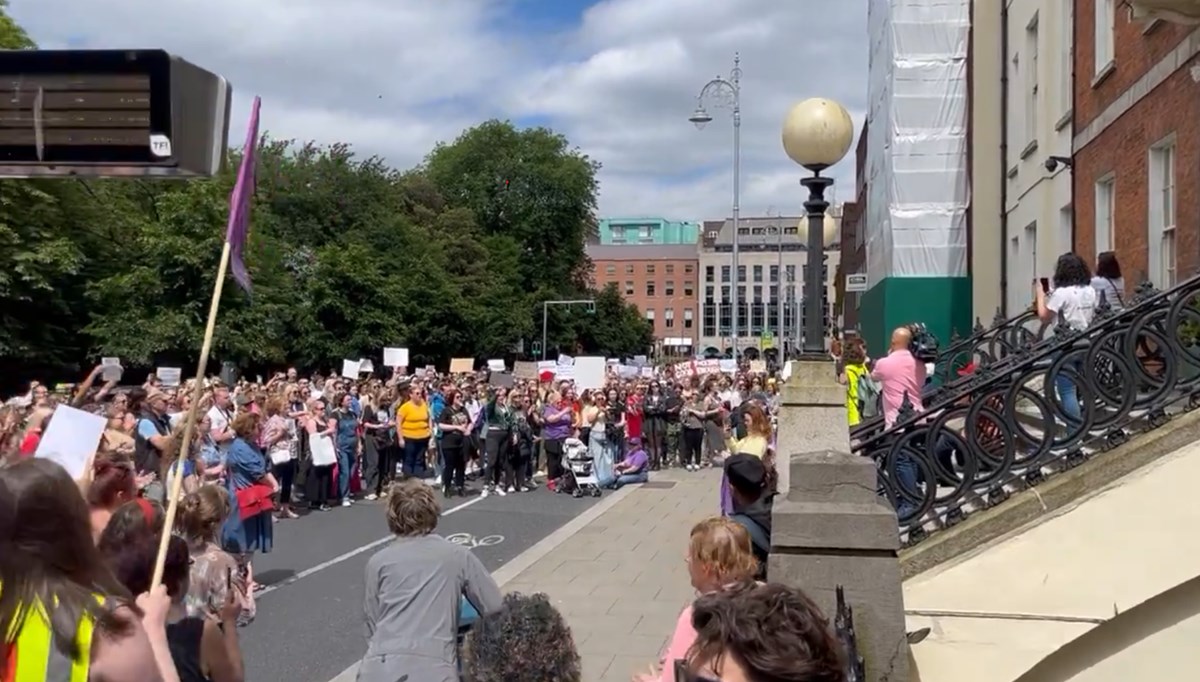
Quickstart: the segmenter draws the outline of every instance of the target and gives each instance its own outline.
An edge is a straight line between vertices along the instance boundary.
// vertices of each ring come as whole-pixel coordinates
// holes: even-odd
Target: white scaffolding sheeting
[[[867,273],[872,284],[888,277],[959,277],[967,275],[967,213],[970,197],[967,157],[967,125],[969,113],[968,67],[970,0],[871,0],[869,13],[870,59],[868,93],[867,206],[866,227]]]

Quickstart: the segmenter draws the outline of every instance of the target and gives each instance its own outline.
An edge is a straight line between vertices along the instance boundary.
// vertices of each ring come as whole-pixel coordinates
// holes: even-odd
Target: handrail
[[[854,452],[874,458],[880,470],[880,490],[896,508],[902,533],[912,545],[939,527],[955,524],[975,509],[999,503],[1014,486],[1038,484],[1049,469],[1077,464],[1099,450],[1127,441],[1131,427],[1155,428],[1170,419],[1167,411],[1184,402],[1189,409],[1200,404],[1200,279],[1199,275],[1162,292],[1146,281],[1140,284],[1127,309],[1116,311],[1102,298],[1091,327],[1075,332],[1062,323],[1044,338],[1025,337],[1021,344],[1004,341],[1005,354],[978,364],[974,373],[950,384],[926,399],[923,411],[918,415],[907,398],[895,425],[888,429],[854,430]],[[1059,392],[1073,387],[1078,397],[1078,416]]]

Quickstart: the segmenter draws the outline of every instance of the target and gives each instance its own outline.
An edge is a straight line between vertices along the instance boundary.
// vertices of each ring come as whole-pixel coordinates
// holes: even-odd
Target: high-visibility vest
[[[94,622],[88,614],[83,614],[76,632],[76,640],[79,657],[74,660],[54,645],[52,631],[45,610],[40,607],[28,610],[20,631],[14,641],[2,644],[7,648],[5,669],[0,672],[0,682],[88,682]]]

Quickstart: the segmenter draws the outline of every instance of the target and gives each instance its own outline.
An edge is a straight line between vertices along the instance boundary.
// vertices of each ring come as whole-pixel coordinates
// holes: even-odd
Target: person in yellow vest
[[[30,458],[0,470],[0,634],[0,682],[179,682],[166,640],[165,621],[170,601],[161,585],[153,594],[140,595],[135,606],[127,591],[113,578],[93,543],[88,507],[75,483],[63,467],[44,458]]]

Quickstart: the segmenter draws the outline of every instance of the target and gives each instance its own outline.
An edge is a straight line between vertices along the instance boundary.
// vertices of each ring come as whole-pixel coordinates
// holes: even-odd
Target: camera
[[[909,352],[919,361],[925,363],[936,362],[938,356],[939,342],[936,336],[922,323],[916,323],[908,326],[912,339],[909,345]]]

